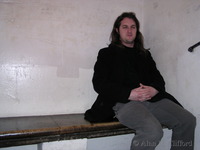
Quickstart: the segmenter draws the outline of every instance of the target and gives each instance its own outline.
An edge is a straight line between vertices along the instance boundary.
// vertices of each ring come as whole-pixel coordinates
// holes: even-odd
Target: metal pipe
[[[189,47],[188,51],[191,52],[193,52],[194,48],[195,48],[200,45],[200,40],[199,42],[190,47]]]

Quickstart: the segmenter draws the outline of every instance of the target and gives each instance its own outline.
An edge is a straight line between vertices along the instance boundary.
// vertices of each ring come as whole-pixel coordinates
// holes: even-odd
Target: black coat
[[[94,89],[98,94],[97,98],[91,109],[87,110],[85,114],[85,119],[91,122],[97,122],[112,121],[114,116],[114,112],[112,108],[117,102],[124,103],[129,102],[128,98],[132,89],[139,87],[140,82],[144,85],[152,86],[160,92],[148,101],[154,102],[167,98],[175,102],[180,105],[176,99],[171,95],[165,91],[165,83],[163,78],[158,70],[157,71],[156,65],[149,51],[143,53],[133,48],[123,48],[112,45],[108,47],[100,50],[94,68],[93,83]]]

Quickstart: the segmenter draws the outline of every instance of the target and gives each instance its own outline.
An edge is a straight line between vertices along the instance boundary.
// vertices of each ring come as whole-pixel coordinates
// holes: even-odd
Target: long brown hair
[[[125,12],[121,14],[116,20],[113,26],[113,27],[110,37],[111,44],[118,45],[116,46],[124,47],[121,42],[119,33],[115,30],[118,29],[118,31],[121,24],[121,21],[125,18],[129,18],[133,20],[136,24],[137,31],[136,33],[136,37],[134,41],[134,48],[135,48],[141,51],[145,52],[147,49],[144,48],[143,40],[143,36],[141,32],[140,31],[140,25],[139,21],[136,16],[135,13],[131,12]]]

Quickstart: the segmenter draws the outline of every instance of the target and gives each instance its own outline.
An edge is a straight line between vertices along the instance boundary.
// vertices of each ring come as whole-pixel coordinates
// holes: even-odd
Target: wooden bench
[[[84,114],[68,114],[64,115],[60,115],[38,116],[20,117],[16,117],[0,118],[0,148],[5,147],[36,144],[47,142],[58,141],[62,140],[79,139],[86,138],[88,139],[93,138],[110,136],[126,134],[135,133],[135,131],[124,126],[118,122],[91,123],[84,119]],[[164,125],[163,128],[167,128]]]
[[[88,122],[84,118],[84,114],[68,114],[66,115],[60,115],[42,116],[20,117],[16,117],[0,118],[0,147],[5,147],[25,145],[36,144],[46,142],[65,140],[75,139],[88,138],[92,138],[110,136],[125,134],[134,133],[134,131],[124,126],[118,122],[93,123]]]

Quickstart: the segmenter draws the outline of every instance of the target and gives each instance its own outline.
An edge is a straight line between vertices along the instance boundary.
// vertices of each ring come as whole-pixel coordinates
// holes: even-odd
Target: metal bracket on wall
[[[193,52],[194,48],[195,48],[200,45],[200,40],[199,42],[190,47],[189,47],[188,51],[191,52]]]

